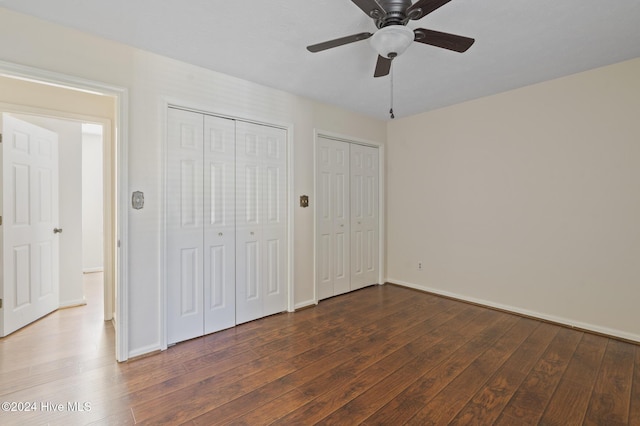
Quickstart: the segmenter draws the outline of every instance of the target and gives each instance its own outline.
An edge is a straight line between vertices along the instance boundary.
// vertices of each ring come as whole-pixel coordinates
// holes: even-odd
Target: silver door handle
[[[62,228],[54,228],[53,231],[54,234],[61,233],[62,233]]]

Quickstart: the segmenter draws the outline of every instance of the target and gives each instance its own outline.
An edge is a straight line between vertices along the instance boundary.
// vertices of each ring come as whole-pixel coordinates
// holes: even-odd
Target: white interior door
[[[235,325],[235,121],[211,116],[204,116],[204,210],[204,334],[215,332]]]
[[[350,291],[350,212],[350,204],[349,143],[320,137],[317,141],[316,150],[316,225],[317,229],[316,234],[316,281],[319,300]]]
[[[286,165],[286,130],[242,122],[236,122],[236,300],[236,323],[241,323],[286,310],[287,282],[286,266],[287,262]]]
[[[5,336],[58,308],[59,298],[59,233],[55,231],[58,225],[58,136],[54,133],[2,113],[2,227],[2,260],[3,270],[1,290],[2,306],[1,334]]]
[[[169,344],[204,335],[204,300],[203,275],[204,271],[203,194],[203,168],[204,118],[202,114],[173,109],[168,109],[167,182],[167,235],[167,340]]]
[[[379,212],[378,190],[379,178],[378,148],[355,144],[351,144],[350,157],[351,189],[351,290],[378,283],[378,276]]]

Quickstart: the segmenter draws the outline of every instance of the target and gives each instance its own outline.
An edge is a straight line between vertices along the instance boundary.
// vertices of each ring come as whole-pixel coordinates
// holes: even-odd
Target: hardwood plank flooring
[[[17,404],[31,403],[32,412],[0,411],[0,425],[123,425],[138,424],[233,425],[294,424],[352,425],[449,424],[640,425],[640,346],[392,285],[374,286],[323,301],[318,306],[295,313],[279,314],[176,345],[161,353],[120,364],[115,362],[113,326],[102,321],[101,288],[89,278],[86,287],[89,305],[58,311],[0,341],[0,401]],[[74,403],[87,404],[85,411],[71,411]]]

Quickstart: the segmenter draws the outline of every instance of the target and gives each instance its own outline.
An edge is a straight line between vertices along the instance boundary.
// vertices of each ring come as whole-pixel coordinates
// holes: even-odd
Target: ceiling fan
[[[307,50],[314,53],[347,44],[371,38],[371,43],[378,53],[378,57],[373,77],[381,77],[389,74],[391,67],[392,60],[405,51],[413,41],[438,47],[458,52],[464,52],[474,43],[474,39],[458,35],[421,28],[412,30],[406,27],[409,20],[419,20],[452,0],[419,0],[413,4],[411,0],[351,0],[373,20],[378,30],[374,33],[364,32],[343,37],[308,46]]]

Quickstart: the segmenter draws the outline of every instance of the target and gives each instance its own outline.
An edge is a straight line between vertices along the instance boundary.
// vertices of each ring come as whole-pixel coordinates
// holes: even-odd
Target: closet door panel
[[[261,188],[262,194],[261,200],[264,207],[262,211],[262,262],[264,286],[264,315],[271,315],[286,310],[287,302],[287,286],[288,282],[286,270],[287,260],[287,169],[286,142],[287,132],[284,130],[260,125],[264,142],[264,148],[262,164],[264,175]]]
[[[169,344],[203,335],[203,289],[202,284],[204,255],[203,232],[203,165],[202,161],[203,139],[203,115],[174,109],[168,110],[167,194],[167,292],[167,335]]]
[[[351,254],[352,261],[351,276],[351,289],[354,290],[368,285],[377,283],[379,266],[378,254],[379,236],[378,192],[379,166],[378,149],[362,145],[352,144],[350,149],[351,157],[350,166],[351,182],[351,233],[352,237]]]
[[[206,334],[230,327],[235,325],[235,121],[211,116],[204,116],[204,188],[203,192],[204,214],[204,256],[205,260],[204,275],[204,333]]]
[[[236,188],[236,243],[238,247],[236,262],[237,280],[236,291],[236,323],[241,323],[286,310],[287,280],[286,271],[287,224],[286,209],[286,131],[266,126],[242,122],[238,122],[236,144]]]
[[[239,121],[236,125],[236,243],[236,323],[243,323],[263,316],[263,292],[260,260],[261,256],[261,219],[260,184],[262,180],[262,171],[259,148],[259,135],[253,128]]]
[[[316,168],[318,176],[317,180],[316,207],[317,244],[316,249],[316,280],[319,300],[350,291],[350,285],[350,208],[349,195],[350,191],[349,160],[349,143],[323,138],[318,138],[316,149]]]

